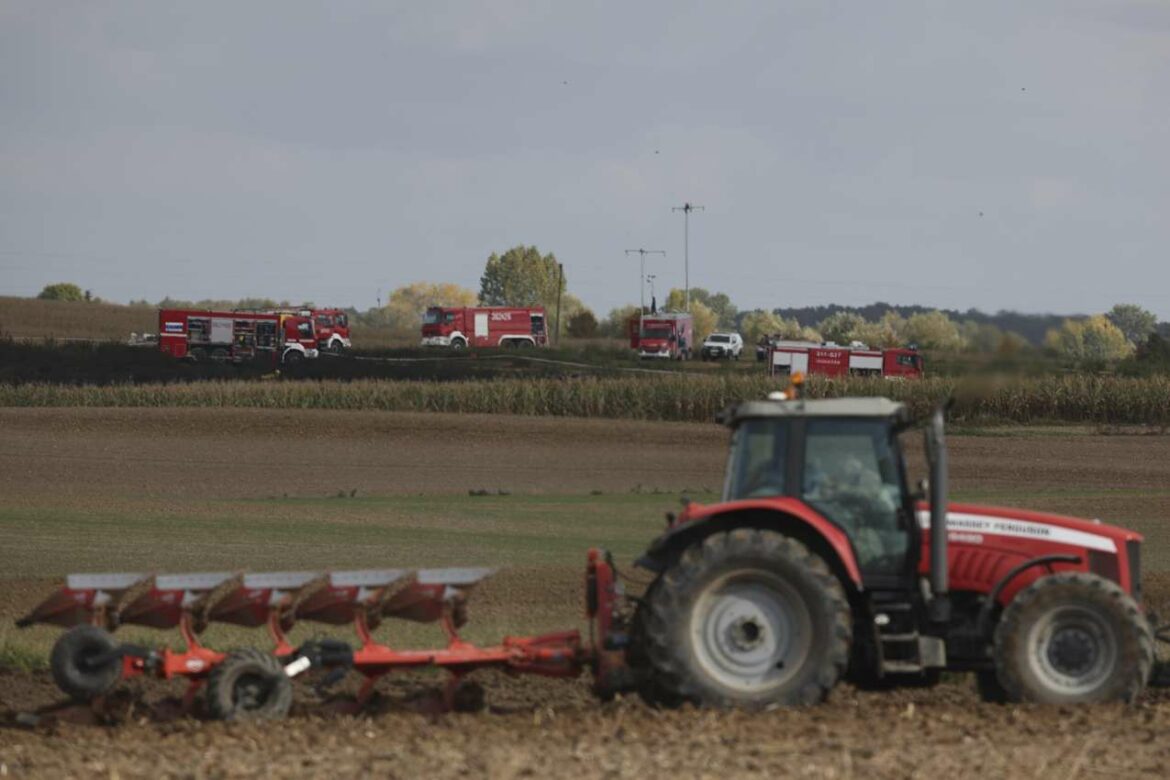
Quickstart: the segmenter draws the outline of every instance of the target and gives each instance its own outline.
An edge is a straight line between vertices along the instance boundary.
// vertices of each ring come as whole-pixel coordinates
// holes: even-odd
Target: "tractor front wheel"
[[[775,532],[745,528],[711,535],[693,545],[658,579],[642,605],[641,636],[654,703],[671,704],[687,701],[700,705],[760,708],[772,705],[805,705],[823,701],[845,670],[850,652],[852,618],[844,590],[825,562],[799,542]]]
[[[285,717],[290,709],[293,695],[292,683],[280,663],[273,655],[254,649],[240,649],[232,652],[211,670],[207,682],[207,708],[212,717],[222,720],[269,719]]]
[[[50,659],[50,668],[54,681],[61,690],[76,701],[88,701],[111,690],[121,677],[122,665],[121,657],[113,654],[118,644],[107,631],[89,624],[82,624],[74,627],[60,636],[52,648]]]
[[[1148,622],[1133,599],[1115,583],[1095,575],[1081,573],[1063,573],[1043,577],[1018,594],[1005,610],[993,637],[997,679],[1007,701],[1059,704],[1117,701],[1132,702],[1145,688],[1154,660],[1154,638]]]

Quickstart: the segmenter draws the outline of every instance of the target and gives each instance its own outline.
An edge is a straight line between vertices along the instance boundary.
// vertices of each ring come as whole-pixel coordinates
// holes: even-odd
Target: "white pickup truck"
[[[739,333],[712,333],[704,341],[701,350],[701,359],[706,360],[717,360],[727,358],[739,359],[743,350],[743,340]]]

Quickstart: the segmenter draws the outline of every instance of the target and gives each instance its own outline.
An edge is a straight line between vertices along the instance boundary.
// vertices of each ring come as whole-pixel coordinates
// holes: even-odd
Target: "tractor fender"
[[[842,580],[842,584],[857,591],[863,590],[861,576],[854,552],[847,536],[841,529],[802,502],[789,498],[770,498],[742,500],[707,506],[690,505],[665,531],[653,541],[636,563],[640,567],[658,573],[665,569],[674,556],[697,540],[713,533],[744,527],[772,530],[797,539],[823,558]]]

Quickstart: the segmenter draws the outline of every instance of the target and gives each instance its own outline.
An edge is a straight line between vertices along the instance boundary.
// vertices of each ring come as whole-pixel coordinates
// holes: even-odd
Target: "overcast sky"
[[[570,290],[601,313],[638,298],[638,265],[625,248],[665,249],[669,256],[647,258],[659,289],[683,284],[683,219],[670,209],[687,201],[706,206],[691,217],[690,283],[728,293],[741,308],[887,302],[1066,313],[1103,311],[1118,301],[1137,302],[1170,320],[1170,4],[1162,0],[981,0],[977,2],[483,2],[132,2],[0,0],[0,294],[33,295],[49,282],[74,281],[110,300],[260,296],[369,308],[391,288],[416,280],[449,281],[476,288],[487,254],[524,242],[554,253],[564,263]]]

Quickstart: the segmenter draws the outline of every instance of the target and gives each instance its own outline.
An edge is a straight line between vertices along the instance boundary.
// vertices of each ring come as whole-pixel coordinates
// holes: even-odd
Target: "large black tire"
[[[466,341],[460,338],[457,338],[452,340],[450,344],[450,348],[455,351],[461,351],[467,347]]]
[[[799,542],[772,531],[745,528],[711,535],[685,549],[680,558],[661,575],[643,602],[639,639],[648,665],[647,700],[669,706],[684,702],[707,706],[758,708],[774,705],[810,705],[824,700],[848,665],[852,635],[852,618],[843,587],[824,562]]]
[[[91,660],[114,650],[119,645],[108,632],[92,625],[82,624],[72,628],[60,636],[51,651],[50,666],[53,679],[59,688],[74,700],[84,702],[109,692],[121,678],[121,657],[114,657],[99,665],[94,665]]]
[[[293,692],[292,684],[279,661],[271,654],[256,649],[239,649],[232,652],[210,672],[207,682],[207,703],[209,715],[220,720],[272,719],[285,717],[291,707]]]
[[[1007,701],[1061,704],[1135,700],[1146,686],[1154,661],[1153,630],[1133,599],[1116,584],[1099,576],[1085,573],[1064,573],[1043,577],[1022,591],[1005,609],[994,635],[995,674]]]
[[[285,352],[282,357],[282,362],[285,366],[292,367],[296,366],[303,362],[305,356],[299,351],[290,349]]]

